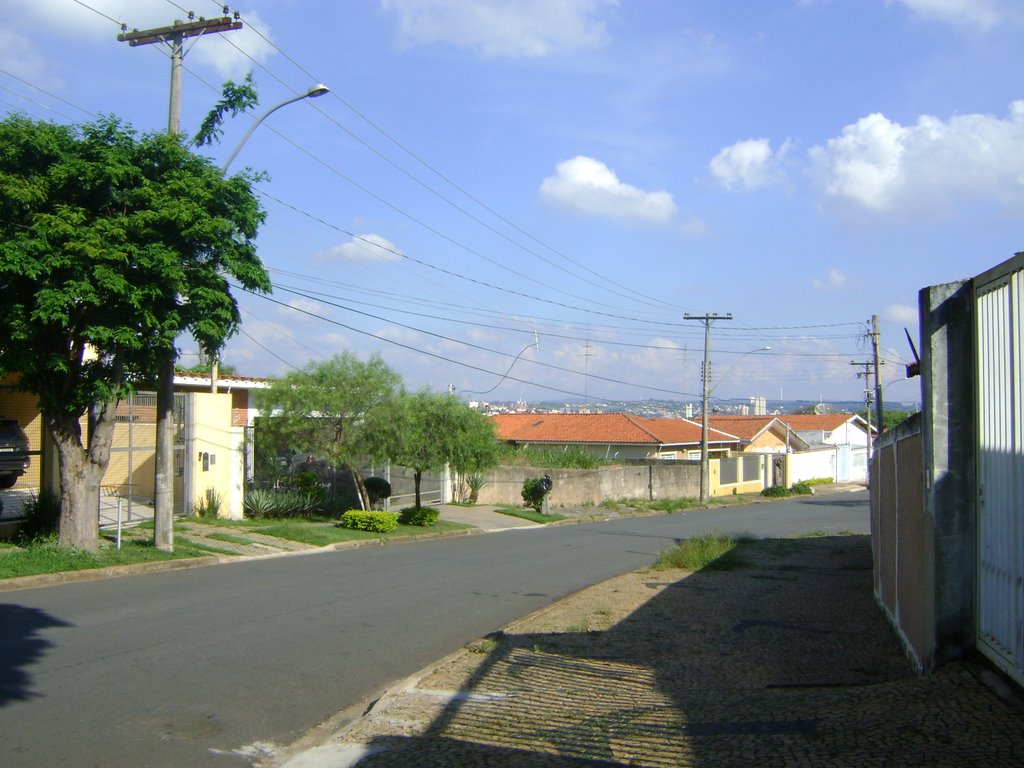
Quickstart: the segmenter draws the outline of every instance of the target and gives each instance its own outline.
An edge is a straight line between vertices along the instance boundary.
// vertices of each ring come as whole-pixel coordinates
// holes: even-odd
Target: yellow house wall
[[[721,484],[720,463],[718,459],[709,459],[709,487],[711,496],[724,496],[749,493],[758,493],[764,489],[764,463],[766,459],[762,456],[760,462],[759,478],[757,480],[725,485]]]
[[[220,499],[220,517],[242,518],[244,483],[244,429],[232,427],[232,396],[228,393],[195,393],[193,404],[194,437],[192,455],[187,459],[192,462],[194,496],[190,503],[186,499],[186,511],[206,501],[208,491],[213,491]],[[207,454],[210,461],[203,460]]]
[[[776,435],[770,432],[765,432],[752,441],[744,450],[746,452],[780,452],[785,449],[785,442]]]

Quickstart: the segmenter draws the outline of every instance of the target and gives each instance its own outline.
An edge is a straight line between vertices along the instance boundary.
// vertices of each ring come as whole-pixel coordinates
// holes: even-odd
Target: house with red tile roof
[[[709,417],[709,424],[712,428],[737,436],[740,440],[739,450],[743,452],[776,453],[801,452],[809,449],[809,444],[799,434],[788,428],[778,417],[759,415],[714,415]]]
[[[810,477],[832,476],[837,482],[867,482],[867,463],[869,451],[869,428],[867,422],[857,414],[849,413],[830,414],[786,414],[778,417],[789,429],[808,443],[809,449],[803,456],[807,457],[803,463],[804,471],[791,474],[791,482]],[[821,459],[830,455],[828,467],[823,469],[809,469],[814,457]]]
[[[800,435],[811,445],[846,445],[866,448],[868,444],[868,424],[861,416],[851,413],[836,413],[832,414],[785,414],[778,417],[781,422]],[[871,431],[872,435],[876,432],[872,426]]]
[[[622,413],[566,414],[554,413],[497,414],[491,417],[496,422],[499,439],[521,446],[543,447],[567,450],[571,448],[581,449],[602,458],[617,459],[699,459],[701,443],[701,424],[687,419],[648,418]],[[709,427],[709,456],[720,456],[739,449],[740,439],[735,435]]]

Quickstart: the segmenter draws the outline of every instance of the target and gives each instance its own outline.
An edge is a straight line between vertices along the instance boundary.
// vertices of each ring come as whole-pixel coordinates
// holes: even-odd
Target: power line
[[[620,291],[624,290],[642,298],[644,303],[665,308],[677,309],[669,303],[655,299],[609,278],[547,244],[510,220],[469,192],[405,145],[339,95],[335,89],[330,94],[372,128],[418,163],[490,214],[544,248],[590,274],[599,278]],[[581,277],[520,243],[468,211],[417,177],[315,105],[311,105],[330,121],[359,143],[412,180],[460,212],[517,247],[558,269],[597,288],[621,295],[612,289]],[[318,80],[313,74],[266,36],[247,19],[248,27],[310,79]],[[245,54],[255,64],[283,84],[283,80],[261,64]]]
[[[535,301],[590,314],[645,323],[654,323],[649,320],[571,305],[518,291],[464,275],[429,263],[393,249],[385,248],[337,225],[332,224],[313,214],[305,211],[262,190],[258,190],[259,194],[310,219],[334,230],[372,246],[393,254],[397,257],[408,260],[433,270],[488,288]],[[428,225],[424,225],[429,230],[472,253],[476,252],[438,232]],[[679,325],[672,323],[655,323],[659,325]],[[525,275],[519,275],[525,279],[530,280]],[[413,222],[417,219],[410,217]]]
[[[408,345],[346,324],[252,291],[233,284],[232,287],[291,310],[352,331],[450,363],[495,375],[500,373],[480,368],[476,366]],[[507,353],[393,321],[374,314],[327,302],[322,302],[356,314],[391,323],[403,328],[442,340],[451,342],[474,349],[508,357]],[[688,393],[591,374],[592,378],[616,384],[652,391],[675,395],[692,396]],[[539,361],[530,361],[535,365],[561,372],[579,375],[578,371]],[[307,298],[312,298],[303,293],[278,286],[281,290]],[[521,382],[538,386],[545,386],[538,383],[509,377]],[[577,395],[581,393],[570,393]]]

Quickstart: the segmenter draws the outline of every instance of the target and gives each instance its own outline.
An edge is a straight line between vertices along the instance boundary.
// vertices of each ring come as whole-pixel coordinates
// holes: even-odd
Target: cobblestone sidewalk
[[[970,666],[954,664],[929,677],[914,675],[872,597],[870,540],[866,536],[760,541],[744,546],[744,565],[732,571],[651,571],[629,574],[585,590],[451,657],[376,704],[371,712],[318,746],[279,755],[263,764],[291,768],[405,768],[421,766],[508,766],[512,768],[606,766],[996,766],[1024,766],[1024,715],[1016,703],[1001,699],[980,683]]]

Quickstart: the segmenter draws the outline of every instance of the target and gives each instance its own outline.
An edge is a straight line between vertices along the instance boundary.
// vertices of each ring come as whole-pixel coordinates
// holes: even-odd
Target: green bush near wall
[[[390,512],[380,511],[349,510],[341,516],[338,525],[345,528],[374,532],[385,533],[394,531],[398,524],[398,514]]]
[[[440,515],[440,511],[436,509],[428,507],[408,507],[401,510],[399,518],[399,522],[403,525],[428,527],[436,524]]]

